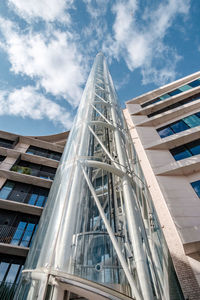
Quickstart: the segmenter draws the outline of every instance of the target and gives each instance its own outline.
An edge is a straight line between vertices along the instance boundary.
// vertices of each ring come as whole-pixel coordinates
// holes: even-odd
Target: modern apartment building
[[[200,72],[188,76],[126,102],[126,107],[124,113],[138,157],[154,203],[171,255],[184,295],[186,299],[200,299]]]
[[[20,136],[6,132],[0,131],[0,222],[0,300],[12,299],[27,255],[41,215],[47,199],[50,187],[51,187],[62,152],[68,136],[68,132],[48,136],[30,137]]]

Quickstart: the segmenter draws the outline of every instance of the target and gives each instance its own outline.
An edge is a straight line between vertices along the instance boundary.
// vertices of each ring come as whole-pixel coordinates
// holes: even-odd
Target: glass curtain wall
[[[112,295],[114,289],[116,297],[106,296],[111,299],[130,299],[128,296],[138,300],[163,299],[181,299],[177,282],[174,283],[175,289],[174,298],[169,298],[169,287],[168,268],[174,269],[163,257],[163,251],[168,251],[162,239],[156,238],[156,243],[153,247],[155,255],[152,254],[152,246],[154,242],[148,232],[154,212],[150,209],[152,215],[149,216],[146,193],[143,189],[143,186],[136,181],[137,176],[133,167],[132,157],[129,157],[130,139],[125,128],[121,110],[118,105],[117,98],[111,77],[103,54],[99,53],[96,58],[86,85],[76,118],[62,157],[34,240],[28,256],[21,281],[15,299],[63,299],[65,293],[61,284],[69,279],[77,284],[81,281],[89,290],[94,284],[100,292],[104,286]],[[52,287],[52,293],[49,297],[49,287]],[[141,206],[145,207],[142,211]]]

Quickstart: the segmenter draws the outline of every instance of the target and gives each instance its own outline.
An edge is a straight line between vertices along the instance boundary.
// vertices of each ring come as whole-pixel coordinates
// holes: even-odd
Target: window
[[[5,161],[3,160],[7,157],[6,156],[0,155],[0,162]]]
[[[170,150],[171,154],[172,154],[176,161],[192,156],[189,150],[184,146],[180,146]]]
[[[165,94],[161,95],[161,96],[146,102],[142,104],[141,105],[142,109],[143,108],[150,105],[166,99],[168,99],[168,98],[183,92],[195,87],[200,86],[200,79],[198,79],[180,87]]]
[[[197,181],[191,183],[191,184],[193,188],[200,199],[200,180]]]
[[[0,198],[2,199],[6,199],[18,202],[25,203],[26,203],[40,207],[44,207],[45,204],[48,196],[49,190],[45,188],[27,184],[23,183],[16,182],[8,180],[6,182],[0,191]]]
[[[171,125],[171,129],[172,129],[174,133],[178,133],[188,129],[189,127],[183,120],[179,120],[181,121],[178,121],[174,123]]]
[[[41,156],[52,159],[57,160],[59,161],[61,157],[62,154],[58,152],[46,149],[41,148],[34,146],[30,146],[27,151],[26,153],[36,155]]]
[[[39,219],[39,217],[30,215],[26,215],[22,213],[17,212],[6,211],[0,210],[0,242],[3,243],[16,245],[20,246],[29,247],[31,241],[35,231],[36,230]]]
[[[170,135],[181,132],[193,127],[198,126],[200,125],[200,114],[199,112],[192,115],[186,117],[173,123],[167,125],[158,129],[157,130],[157,131],[161,138],[164,138]]]
[[[26,161],[22,161],[22,160],[15,165],[11,168],[11,171],[13,171],[24,174],[29,175],[40,177],[40,178],[53,180],[55,176],[56,170],[55,168],[50,167],[37,164]]]
[[[13,146],[14,141],[9,140],[2,138],[0,138],[0,147],[8,148],[12,148]]]
[[[170,96],[173,96],[178,94],[182,92],[181,90],[177,89],[168,93]]]
[[[149,118],[159,114],[175,108],[191,102],[196,100],[200,99],[200,95],[199,93],[195,95],[188,98],[184,99],[180,101],[167,106],[148,115],[147,115]]]
[[[170,150],[171,154],[172,154],[176,161],[186,158],[196,155],[200,154],[200,139],[193,141],[189,143],[182,145],[178,147],[176,147]]]
[[[4,291],[4,293],[6,289],[7,295],[7,299],[11,299],[13,298],[9,298],[8,291],[9,293],[8,284],[11,284],[12,287],[13,282],[14,283],[18,283],[19,277],[21,272],[23,268],[24,263],[24,259],[20,257],[1,254],[0,257],[0,282],[1,286],[0,293],[0,298],[3,299],[4,299],[5,294],[2,293],[2,284],[5,283],[6,285],[6,287]]]
[[[196,79],[198,80],[195,80],[189,83],[190,86],[194,88],[195,87],[199,86],[200,84],[200,79]]]

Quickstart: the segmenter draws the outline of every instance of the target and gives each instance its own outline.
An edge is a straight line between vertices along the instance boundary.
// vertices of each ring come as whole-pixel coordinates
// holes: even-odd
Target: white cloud
[[[82,63],[82,56],[78,50],[76,42],[73,35],[69,32],[63,32],[59,30],[52,29],[51,32],[38,33],[34,33],[30,31],[27,33],[20,33],[15,24],[7,20],[0,18],[0,29],[1,29],[5,39],[6,50],[12,67],[12,71],[17,74],[27,75],[33,79],[48,92],[55,96],[63,96],[73,107],[77,106],[81,98],[82,91],[81,87],[85,79],[85,72]]]
[[[155,5],[146,8],[142,15],[143,22],[140,21],[139,9],[138,2],[135,0],[130,1],[121,0],[113,5],[112,9],[115,16],[115,20],[113,26],[113,36],[108,36],[103,46],[103,50],[111,56],[119,60],[122,56],[131,72],[136,68],[140,68],[143,75],[143,83],[155,82],[156,84],[165,83],[170,80],[173,80],[176,74],[176,65],[180,58],[175,49],[169,47],[165,39],[169,29],[172,25],[175,18],[181,14],[184,16],[189,12],[190,0],[170,0],[161,2],[156,8]]]
[[[27,117],[38,120],[40,119],[47,118],[55,123],[60,123],[64,129],[70,129],[72,124],[72,118],[69,113],[62,107],[38,92],[33,86],[27,86],[20,89],[16,89],[10,92],[6,91],[0,91],[0,115],[12,115],[16,116]]]
[[[67,23],[70,21],[70,17],[66,10],[72,6],[73,0],[8,0],[11,8],[13,8],[20,16],[28,21],[34,21],[38,18],[40,18],[46,21],[53,21],[57,20],[61,22]]]

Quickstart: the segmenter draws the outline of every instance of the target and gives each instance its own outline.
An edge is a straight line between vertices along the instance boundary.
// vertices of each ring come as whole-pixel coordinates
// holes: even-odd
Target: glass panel
[[[42,207],[45,199],[45,196],[41,195],[38,197],[38,200],[36,204],[36,206],[41,207]]]
[[[176,161],[192,156],[192,155],[184,146],[180,146],[170,150],[171,154],[172,154]]]
[[[170,125],[170,126],[175,133],[179,133],[180,132],[188,129],[190,127],[181,120],[179,121],[177,121],[177,122]]]
[[[12,264],[6,278],[6,282],[13,283],[14,283],[14,282],[16,278],[16,276],[20,267],[20,265],[16,264]]]
[[[192,88],[192,87],[186,84],[186,85],[179,87],[179,91],[180,90],[183,92],[188,90]]]
[[[5,275],[7,271],[9,264],[10,263],[2,262],[1,261],[0,268],[0,282],[3,281]]]
[[[168,93],[170,96],[173,96],[178,94],[182,92],[181,90],[177,89]]]
[[[10,182],[8,181],[3,187],[0,192],[0,198],[4,199],[8,199],[7,198],[13,188],[15,183],[14,182]]]
[[[165,127],[167,128],[159,129],[157,130],[159,135],[160,135],[161,138],[165,138],[166,137],[174,134],[174,133],[170,127]]]
[[[197,155],[200,154],[200,139],[196,140],[192,142],[187,144],[187,146],[190,150],[193,155]]]
[[[163,100],[171,97],[170,96],[169,94],[165,94],[159,97],[162,101]]]
[[[200,117],[200,112],[198,112],[196,113],[195,114],[199,119]]]
[[[200,199],[200,180],[199,180],[197,181],[196,181],[192,183],[191,184],[193,188]]]
[[[197,117],[199,116],[194,115],[190,115],[192,116],[189,116],[185,118],[183,118],[184,121],[190,128],[195,127],[200,125],[200,118]]]
[[[199,86],[200,84],[200,80],[198,79],[196,80],[195,80],[189,83],[190,86],[194,88],[195,87]]]
[[[20,244],[21,246],[28,247],[29,245],[30,240],[32,236],[32,234],[34,230],[35,224],[29,223],[26,229],[22,240]]]
[[[35,203],[37,199],[38,195],[36,194],[32,194],[28,202],[28,204],[33,205],[35,205]]]
[[[20,222],[14,235],[12,239],[11,244],[16,245],[18,245],[21,239],[24,232],[24,230],[26,226],[27,223],[25,222]]]

